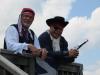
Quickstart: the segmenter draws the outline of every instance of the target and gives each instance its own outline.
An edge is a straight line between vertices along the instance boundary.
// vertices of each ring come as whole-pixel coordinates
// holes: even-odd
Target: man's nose
[[[26,17],[27,20],[31,19],[29,18],[31,17]]]

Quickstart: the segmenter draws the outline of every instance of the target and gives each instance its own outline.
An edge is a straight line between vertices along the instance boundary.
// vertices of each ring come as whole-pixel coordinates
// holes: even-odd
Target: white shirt
[[[56,39],[52,37],[52,36],[49,31],[47,31],[50,35],[51,41],[52,39],[53,50],[56,51],[60,51],[60,37]]]
[[[28,50],[28,44],[26,43],[19,43],[19,35],[17,29],[13,26],[9,26],[7,30],[6,31],[5,39],[7,47],[7,49],[15,52],[16,53],[22,53],[22,51],[23,49]],[[38,40],[35,34],[34,36],[34,45],[36,48],[40,48],[40,45]]]

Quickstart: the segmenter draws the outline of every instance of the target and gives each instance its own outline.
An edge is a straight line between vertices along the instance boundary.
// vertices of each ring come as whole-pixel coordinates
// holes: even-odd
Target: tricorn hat
[[[61,26],[62,24],[64,28],[69,22],[64,20],[66,19],[62,18],[64,17],[57,16],[53,18],[51,18],[46,20],[47,25],[50,26],[55,24],[53,23],[61,23]]]

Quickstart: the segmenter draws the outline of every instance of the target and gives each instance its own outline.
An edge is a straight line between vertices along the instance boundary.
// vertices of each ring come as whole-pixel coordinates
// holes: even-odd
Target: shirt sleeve
[[[34,33],[34,46],[39,49],[40,48],[40,44],[38,39],[36,35]]]
[[[12,26],[8,27],[8,29],[6,31],[5,37],[5,41],[7,46],[7,49],[15,52],[16,53],[22,53],[23,48],[24,49],[27,50],[28,48],[28,44],[24,43],[19,43],[19,35],[17,29],[13,26]]]

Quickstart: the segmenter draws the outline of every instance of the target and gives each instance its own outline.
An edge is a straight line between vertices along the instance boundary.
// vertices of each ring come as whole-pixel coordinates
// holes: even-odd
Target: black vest
[[[26,40],[25,37],[21,36],[20,35],[18,29],[18,25],[17,24],[14,24],[10,26],[14,26],[18,32],[19,36],[19,43],[24,43],[24,42],[33,44],[34,46],[34,33],[30,28],[31,34],[28,32],[28,38],[30,39]],[[6,42],[4,38],[4,49],[7,49]],[[32,37],[30,36],[32,33]]]

